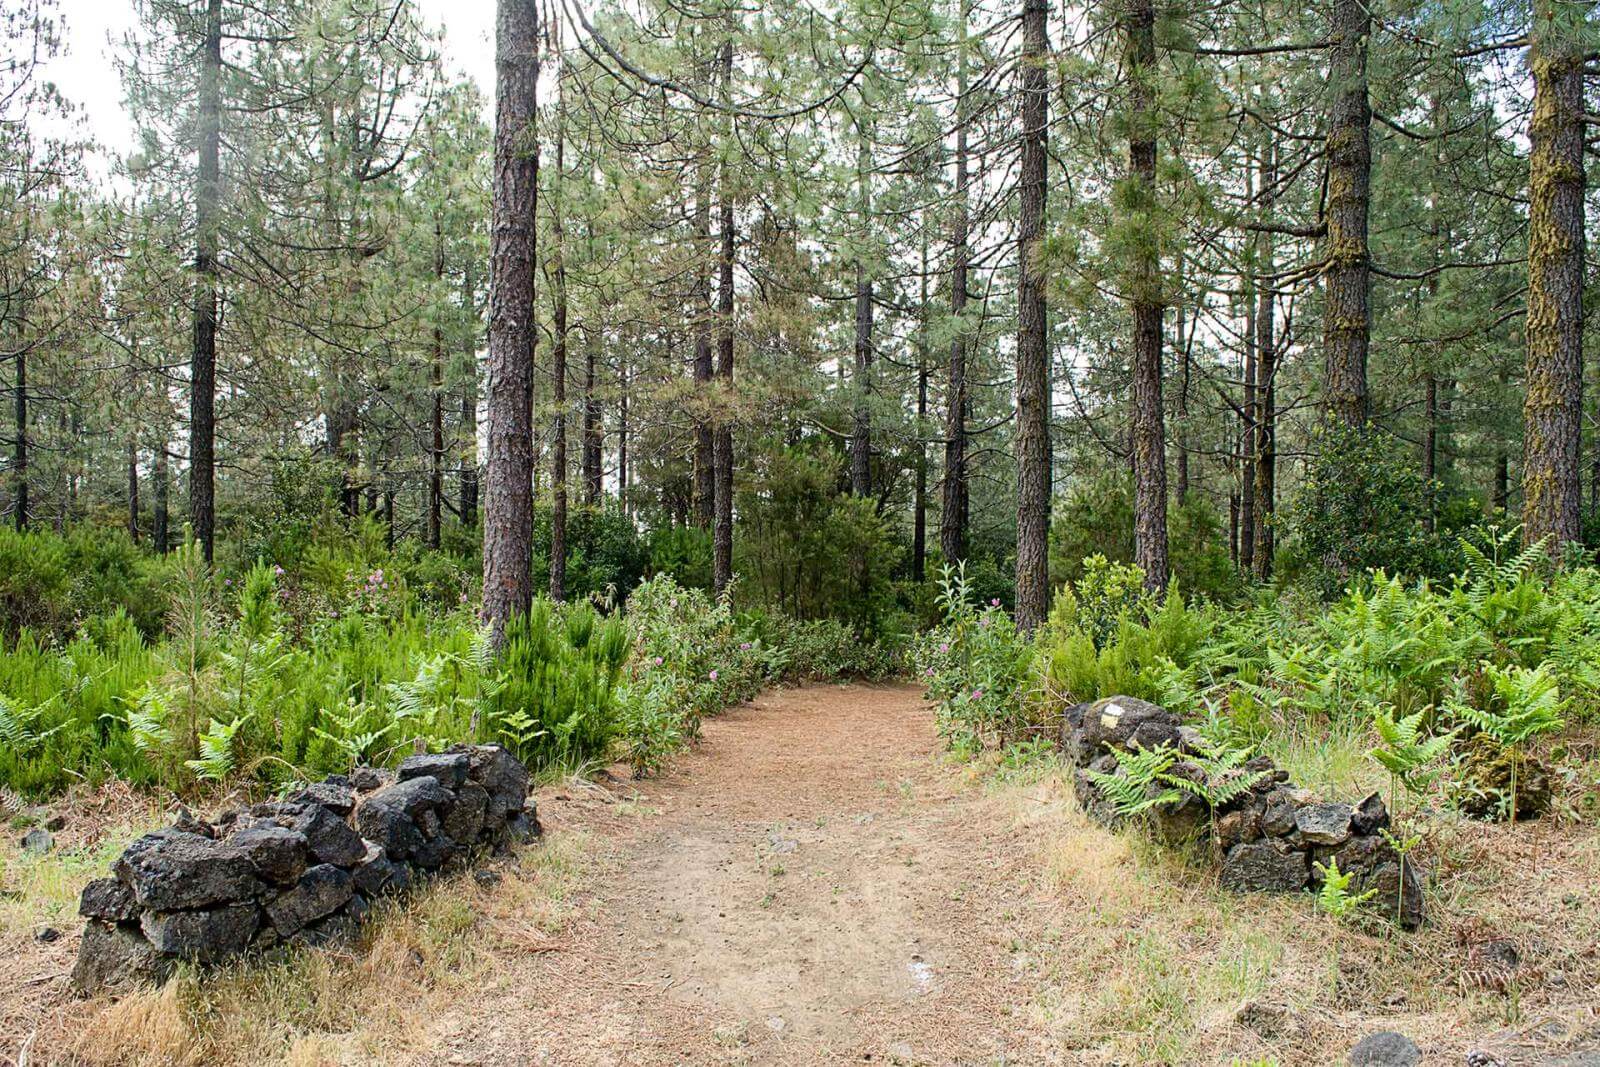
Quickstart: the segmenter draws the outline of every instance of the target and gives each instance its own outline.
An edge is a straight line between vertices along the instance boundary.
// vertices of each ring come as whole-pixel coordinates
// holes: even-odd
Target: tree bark
[[[872,442],[870,405],[872,390],[874,299],[873,283],[865,259],[865,251],[858,250],[855,265],[855,301],[853,430],[850,446],[851,491],[855,496],[868,497],[872,492],[871,463]],[[857,130],[858,240],[864,247],[870,237],[869,147],[867,135],[858,117]]]
[[[565,264],[566,243],[564,205],[565,64],[558,71],[557,86],[555,146],[555,171],[552,182],[551,211],[555,263],[552,274],[553,294],[552,382],[551,481],[552,504],[550,557],[548,563],[548,591],[551,599],[560,602],[566,599],[565,579],[568,549],[567,542],[569,512],[567,434],[567,363],[571,336]]]
[[[208,562],[213,559],[215,532],[214,491],[215,391],[216,335],[218,321],[220,166],[222,0],[208,0],[199,80],[198,159],[195,190],[196,248],[193,286],[189,448],[190,514],[192,529]]]
[[[479,487],[477,434],[478,430],[477,331],[473,329],[468,331],[463,354],[466,370],[463,381],[460,416],[462,445],[461,465],[459,473],[459,514],[463,527],[470,529],[477,526]],[[463,306],[471,319],[475,314],[474,291],[471,266],[466,269],[463,285]]]
[[[695,234],[693,263],[696,313],[693,372],[696,396],[703,410],[696,417],[693,465],[693,508],[696,526],[710,531],[714,517],[714,432],[711,421],[703,409],[708,403],[709,386],[714,372],[712,330],[712,313],[710,276],[700,255],[711,251],[709,162],[703,158],[699,163],[702,171],[696,203],[694,221]]]
[[[28,355],[27,343],[18,343],[16,354],[14,413],[13,469],[14,499],[13,524],[18,533],[28,528],[30,503],[29,494],[29,413],[28,409],[29,389],[27,374]]]
[[[967,41],[970,0],[959,0],[955,168],[955,215],[952,234],[951,307],[953,329],[947,377],[944,463],[940,539],[945,565],[954,565],[966,559],[969,504],[967,461],[967,414],[970,403],[967,376],[967,326],[964,315],[968,296],[969,248],[969,197],[967,107],[968,77]]]
[[[1368,234],[1371,159],[1367,56],[1372,19],[1366,0],[1332,0],[1329,125],[1326,142],[1327,170],[1327,224],[1324,327],[1325,371],[1325,400],[1329,414],[1344,425],[1361,431],[1369,416],[1367,369],[1370,322],[1370,258]]]
[[[597,351],[601,333],[597,328],[586,332],[583,431],[583,454],[582,458],[585,506],[593,508],[599,505],[603,488],[603,456],[604,436],[602,411],[597,392]]]
[[[1528,56],[1535,86],[1531,126],[1526,388],[1524,406],[1523,537],[1529,545],[1545,540],[1552,555],[1581,538],[1581,476],[1580,472],[1585,184],[1584,153],[1585,113],[1583,51],[1554,15],[1552,0],[1540,0]]]
[[[917,361],[917,450],[913,508],[914,512],[912,567],[912,580],[919,584],[925,580],[927,547],[927,499],[928,453],[925,429],[928,406],[929,369],[928,320],[928,253],[925,229],[921,247],[919,280],[920,296],[919,310],[920,318],[916,347]]]
[[[1046,303],[1041,258],[1047,193],[1048,53],[1046,0],[1022,0],[1022,145],[1019,177],[1017,395],[1016,455],[1018,471],[1016,590],[1016,621],[1020,630],[1028,633],[1044,622],[1049,610],[1048,537],[1051,505],[1050,374]]]
[[[498,0],[496,40],[496,118],[494,139],[489,336],[488,431],[484,520],[484,613],[497,647],[503,643],[505,627],[512,617],[527,611],[533,596],[531,569],[532,520],[531,499],[532,359],[535,337],[534,221],[537,202],[537,145],[538,13],[534,0]]]
[[[1275,311],[1276,307],[1273,283],[1275,253],[1271,235],[1261,231],[1257,236],[1256,268],[1259,274],[1257,285],[1254,467],[1255,487],[1255,510],[1253,559],[1255,577],[1262,582],[1271,578],[1275,543],[1273,523],[1276,487],[1275,410],[1277,363]],[[1264,219],[1269,219],[1275,203],[1275,189],[1277,178],[1275,145],[1267,144],[1262,154],[1259,201]]]
[[[439,549],[441,540],[444,449],[444,340],[442,323],[436,319],[433,329],[430,376],[431,407],[430,416],[430,446],[426,525],[426,542],[430,548]],[[439,297],[444,274],[444,250],[442,225],[436,217],[435,225],[434,276]]]
[[[1149,235],[1134,251],[1130,280],[1133,325],[1132,418],[1133,465],[1135,474],[1135,561],[1143,571],[1146,590],[1161,593],[1168,583],[1168,562],[1165,437],[1162,395],[1162,300],[1155,235]],[[1157,121],[1152,80],[1155,75],[1154,7],[1151,0],[1126,0],[1125,29],[1125,64],[1130,76],[1129,206],[1148,218],[1156,192]]]
[[[137,444],[134,436],[130,434],[126,446],[127,476],[127,531],[132,541],[137,545],[140,537],[139,517],[140,503],[139,498],[138,457]]]
[[[718,296],[718,347],[716,373],[723,386],[723,404],[731,404],[734,373],[734,320],[735,210],[729,165],[724,157],[719,178],[720,219],[720,242]],[[713,448],[714,478],[713,585],[718,596],[724,594],[732,580],[733,532],[733,445],[731,412],[723,405],[717,418]],[[733,44],[730,38],[722,47],[722,91],[725,99],[731,99],[731,83],[733,71]],[[731,117],[727,132],[731,141]]]
[[[156,553],[165,554],[170,546],[169,527],[169,498],[170,490],[168,450],[164,427],[162,437],[158,441],[154,456],[152,477],[153,485],[153,510],[151,528],[151,541]]]

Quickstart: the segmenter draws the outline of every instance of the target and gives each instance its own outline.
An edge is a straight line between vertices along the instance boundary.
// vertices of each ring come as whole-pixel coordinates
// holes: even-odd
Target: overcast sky
[[[55,82],[64,96],[76,106],[87,133],[107,152],[120,155],[134,147],[131,127],[123,107],[122,87],[112,56],[136,20],[131,0],[59,0],[58,9],[65,24],[62,53],[48,64],[45,77]],[[494,85],[493,34],[496,0],[411,0],[428,24],[444,26],[443,54],[448,75],[463,73],[472,78],[492,105]],[[104,175],[104,160],[92,169]]]

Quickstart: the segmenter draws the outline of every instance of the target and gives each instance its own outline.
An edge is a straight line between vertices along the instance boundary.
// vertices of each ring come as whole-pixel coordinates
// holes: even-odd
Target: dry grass
[[[1039,845],[1045,892],[1059,901],[1064,916],[1049,944],[1030,947],[1032,957],[1046,961],[1040,994],[1027,1010],[1054,1036],[1067,1063],[1320,1064],[1342,1060],[1342,1051],[1364,1033],[1391,1028],[1406,1033],[1442,1062],[1456,1062],[1475,1046],[1524,1053],[1540,1045],[1525,1034],[1554,1021],[1541,1035],[1558,1045],[1600,1038],[1600,891],[1600,845],[1590,827],[1551,821],[1512,828],[1441,818],[1428,824],[1431,923],[1411,936],[1380,923],[1344,924],[1317,913],[1310,897],[1241,896],[1220,890],[1206,865],[1157,847],[1133,834],[1111,834],[1079,813],[1066,775],[1056,774],[1008,789],[1009,809]],[[1523,962],[1514,972],[1502,971],[1484,952],[1484,943],[1503,938],[1514,944]]]
[[[565,834],[492,866],[503,875],[501,882],[485,889],[466,871],[439,880],[406,900],[384,903],[360,945],[350,952],[296,951],[249,959],[205,974],[183,973],[163,987],[113,999],[77,1000],[66,987],[64,975],[16,996],[35,1000],[34,1010],[14,1012],[31,1027],[10,1026],[0,1047],[0,1062],[157,1065],[330,1064],[377,1060],[422,1048],[419,1021],[467,990],[512,955],[545,950],[565,920],[574,862],[584,843],[581,835]],[[50,879],[48,892],[28,895],[29,907],[48,907],[75,899],[78,886],[103,870],[103,862],[84,862]],[[62,938],[68,968],[76,938]]]

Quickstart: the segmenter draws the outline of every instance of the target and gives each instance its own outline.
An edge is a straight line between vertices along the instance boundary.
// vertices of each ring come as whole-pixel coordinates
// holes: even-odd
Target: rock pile
[[[138,838],[112,866],[114,877],[95,880],[84,889],[78,911],[88,920],[72,979],[81,992],[94,993],[165,978],[177,959],[212,964],[252,949],[285,944],[321,945],[352,940],[374,897],[407,889],[420,877],[485,849],[502,849],[540,833],[536,813],[528,797],[529,771],[500,745],[481,745],[407,758],[394,772],[364,768],[303,787],[282,800],[226,811],[209,823],[182,811],[173,826]]]
[[[1413,864],[1403,863],[1384,835],[1390,816],[1377,793],[1355,804],[1328,803],[1289,782],[1288,775],[1265,757],[1255,757],[1234,773],[1260,776],[1252,787],[1212,813],[1202,798],[1185,792],[1179,800],[1160,803],[1148,811],[1152,829],[1164,840],[1175,842],[1213,836],[1212,850],[1221,866],[1220,883],[1236,891],[1296,892],[1320,885],[1323,869],[1335,860],[1340,873],[1352,874],[1351,892],[1376,891],[1370,903],[1410,929],[1423,922],[1422,894]],[[1113,825],[1118,816],[1091,774],[1126,774],[1112,752],[1170,748],[1178,757],[1167,773],[1203,782],[1206,771],[1192,758],[1203,751],[1201,737],[1171,712],[1142,700],[1119,696],[1067,708],[1061,728],[1061,751],[1076,765],[1075,788],[1082,807],[1096,820]]]

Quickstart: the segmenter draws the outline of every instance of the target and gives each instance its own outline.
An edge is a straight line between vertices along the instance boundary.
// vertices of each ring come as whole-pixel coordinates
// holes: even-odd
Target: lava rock
[[[376,896],[391,888],[403,877],[406,885],[410,882],[404,868],[390,859],[382,847],[369,841],[367,855],[351,871],[353,885],[356,891],[370,897]]]
[[[460,851],[455,842],[447,835],[440,833],[430,837],[424,837],[422,843],[413,850],[410,859],[414,865],[424,870],[432,871],[440,869],[452,860]]]
[[[295,886],[266,905],[267,915],[274,929],[283,937],[291,936],[309,924],[334,912],[350,900],[354,892],[351,876],[347,871],[331,864],[320,864],[307,870]]]
[[[458,789],[455,802],[443,822],[443,831],[453,840],[464,845],[469,845],[477,841],[483,828],[490,795],[483,787],[469,780]]]
[[[1306,854],[1292,849],[1280,841],[1263,840],[1239,844],[1228,850],[1219,879],[1223,887],[1238,891],[1292,892],[1304,889],[1310,881],[1310,869]]]
[[[350,784],[357,793],[367,793],[372,792],[392,783],[395,779],[392,773],[383,769],[368,767],[357,767],[350,776]]]
[[[503,879],[502,874],[498,871],[486,868],[482,868],[473,872],[473,878],[480,887],[487,889],[498,885]]]
[[[291,794],[287,799],[293,803],[316,804],[328,809],[341,818],[348,817],[355,806],[355,791],[349,784],[330,779],[324,782],[310,784]]]
[[[1419,1049],[1410,1039],[1396,1032],[1386,1031],[1366,1036],[1350,1051],[1347,1062],[1352,1067],[1413,1067],[1421,1062],[1422,1057]]]
[[[41,827],[32,829],[25,833],[20,840],[20,844],[23,851],[37,855],[42,855],[53,850],[55,844],[53,835],[47,830]]]
[[[501,745],[479,745],[467,748],[469,763],[469,779],[483,787],[490,797],[484,817],[491,822],[497,822],[527,809],[530,778],[527,768]]]
[[[1390,826],[1390,817],[1379,793],[1373,792],[1353,807],[1351,815],[1351,828],[1358,835],[1373,835]]]
[[[187,806],[178,804],[174,813],[171,828],[183,832],[210,838],[217,836],[215,827],[206,821],[195,816]]]
[[[365,847],[359,834],[335,812],[318,803],[270,802],[252,807],[252,815],[270,820],[277,825],[301,833],[307,841],[311,855],[317,863],[328,863],[348,867],[359,861],[365,853]]]
[[[146,912],[141,916],[140,928],[154,949],[162,955],[184,958],[203,963],[214,963],[241,953],[248,947],[260,924],[260,911],[254,904],[178,912]]]
[[[1297,829],[1296,812],[1299,805],[1294,790],[1281,787],[1276,787],[1267,794],[1261,818],[1261,830],[1265,836],[1280,837],[1289,835]]]
[[[454,794],[431,776],[421,776],[397,782],[370,795],[357,810],[357,817],[363,809],[375,806],[386,806],[400,810],[414,820],[426,812],[437,812],[450,806],[454,800]]]
[[[1069,706],[1064,711],[1059,733],[1058,747],[1064,759],[1074,765],[1081,765],[1093,758],[1094,753],[1090,752],[1081,744],[1084,716],[1091,705],[1087,702],[1081,702]]]
[[[80,992],[88,995],[125,990],[139,985],[161,983],[169,977],[173,968],[173,959],[161,957],[136,928],[97,920],[89,920],[80,943],[79,952],[71,977],[72,984]]]
[[[1351,809],[1348,805],[1333,803],[1314,803],[1301,806],[1294,812],[1295,826],[1304,841],[1315,844],[1340,845],[1349,839],[1352,819]]]
[[[234,833],[227,839],[227,843],[249,857],[258,875],[268,881],[284,885],[294,884],[306,870],[309,844],[304,834],[264,820],[245,827]]]
[[[130,921],[138,917],[139,909],[132,890],[116,878],[101,878],[89,882],[81,892],[78,912],[81,916],[113,922]]]
[[[136,840],[113,865],[114,874],[130,888],[141,907],[162,912],[199,908],[220,903],[237,903],[253,899],[261,888],[249,857],[237,849],[204,836],[173,829],[155,831]]]
[[[362,836],[380,847],[389,858],[398,861],[408,859],[416,849],[423,845],[423,836],[415,823],[400,805],[383,802],[380,798],[384,797],[387,791],[374,794],[355,810],[354,819],[357,828]],[[432,779],[419,779],[430,783]]]
[[[468,753],[459,751],[450,751],[442,753],[416,755],[405,758],[399,765],[396,772],[400,782],[424,777],[431,778],[447,789],[457,789],[466,781],[470,763]]]
[[[542,835],[542,827],[538,820],[536,812],[530,808],[509,818],[506,824],[506,829],[509,840],[514,843],[522,843],[538,838]]]
[[[1219,817],[1216,825],[1217,843],[1219,847],[1225,850],[1239,844],[1258,840],[1262,837],[1261,818],[1261,810],[1258,806],[1250,805],[1226,813]]]
[[[1124,696],[1114,696],[1094,702],[1083,714],[1082,743],[1089,751],[1097,753],[1107,748],[1130,750],[1135,748],[1154,749],[1164,746],[1176,748],[1180,743],[1179,720],[1173,713],[1146,701]]]

